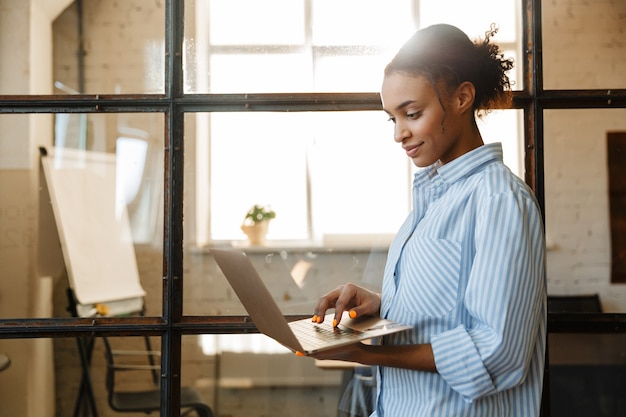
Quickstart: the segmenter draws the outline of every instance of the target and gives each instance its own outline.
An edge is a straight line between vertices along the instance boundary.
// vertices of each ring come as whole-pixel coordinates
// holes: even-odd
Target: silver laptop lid
[[[303,351],[302,347],[290,328],[286,319],[263,282],[246,254],[238,250],[227,250],[211,249],[211,253],[255,324],[259,330],[294,351]]]

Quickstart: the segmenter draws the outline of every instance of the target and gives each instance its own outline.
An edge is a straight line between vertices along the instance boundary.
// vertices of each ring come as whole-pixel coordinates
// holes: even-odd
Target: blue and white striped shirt
[[[396,417],[408,416],[527,417],[538,416],[541,401],[546,335],[545,247],[542,218],[532,191],[503,164],[501,144],[488,144],[480,147],[444,165],[436,164],[417,173],[413,184],[414,200],[413,211],[402,226],[390,248],[383,282],[381,316],[415,326],[414,330],[389,336],[382,342],[386,344],[432,344],[438,374],[397,368],[379,367],[378,404],[375,416]]]

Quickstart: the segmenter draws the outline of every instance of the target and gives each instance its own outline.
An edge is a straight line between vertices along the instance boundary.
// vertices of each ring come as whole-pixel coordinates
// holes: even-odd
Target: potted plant
[[[268,206],[263,206],[256,204],[249,209],[249,210],[246,214],[242,225],[241,226],[241,230],[246,234],[251,245],[262,245],[265,241],[265,237],[267,233],[270,220],[274,219],[276,215],[275,211]]]

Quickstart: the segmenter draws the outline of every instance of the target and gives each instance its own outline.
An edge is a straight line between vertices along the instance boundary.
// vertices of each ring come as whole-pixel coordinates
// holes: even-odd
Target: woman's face
[[[424,76],[394,73],[384,77],[381,93],[383,108],[394,124],[394,140],[401,144],[407,155],[419,167],[426,167],[440,160],[443,165],[468,151],[462,144],[461,135],[462,119],[455,106],[454,93],[448,95],[443,87],[439,89],[441,103],[431,82]],[[445,113],[441,101],[446,106]]]

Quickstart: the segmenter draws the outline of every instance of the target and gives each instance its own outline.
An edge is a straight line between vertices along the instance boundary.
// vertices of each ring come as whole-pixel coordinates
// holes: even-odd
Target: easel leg
[[[81,380],[79,387],[74,409],[73,417],[79,417],[79,412],[82,417],[90,415],[93,417],[98,417],[96,405],[91,382],[90,373],[91,360],[95,338],[91,337],[77,337],[76,340],[82,369]],[[78,316],[75,297],[70,287],[66,292],[68,300],[68,310],[74,318]]]
[[[82,373],[81,380],[75,405],[73,417],[78,417],[82,410],[82,417],[89,415],[93,417],[98,417],[98,415],[89,372],[94,343],[95,339],[91,337],[89,338],[76,338],[81,362]]]

